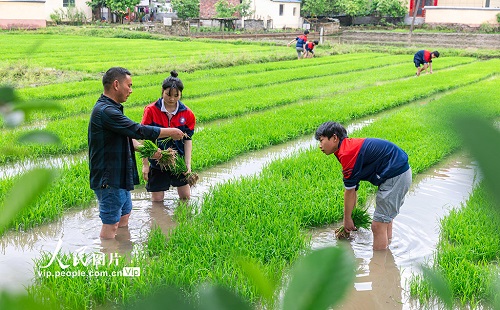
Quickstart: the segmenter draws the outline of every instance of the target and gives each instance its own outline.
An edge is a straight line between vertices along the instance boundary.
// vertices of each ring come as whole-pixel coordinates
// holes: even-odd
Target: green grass
[[[494,214],[492,200],[487,194],[483,184],[473,190],[471,197],[461,208],[452,209],[448,215],[441,220],[441,230],[440,237],[434,257],[432,268],[441,272],[450,286],[453,295],[459,307],[469,306],[477,308],[491,300],[493,296],[497,295],[495,283],[498,279],[498,262],[500,258],[500,239],[492,237],[492,233],[500,230],[500,221]],[[416,276],[411,279],[410,286],[412,296],[425,302],[437,297],[430,289],[425,278]]]
[[[368,87],[312,101],[299,102],[282,107],[252,114],[252,117],[245,116],[232,118],[229,122],[208,124],[194,136],[193,157],[192,167],[195,172],[230,160],[242,154],[288,141],[306,134],[312,134],[318,125],[334,117],[338,122],[345,122],[408,103],[423,97],[483,79],[494,73],[496,60],[491,60],[461,66],[419,79],[405,79]],[[62,172],[69,182],[77,184],[73,189],[80,188],[81,196],[73,196],[55,187],[47,195],[54,198],[41,199],[39,203],[45,207],[34,213],[20,214],[11,227],[22,229],[56,218],[62,214],[63,210],[79,204],[85,205],[94,198],[85,181],[86,161],[65,167]],[[86,138],[87,118],[81,119],[67,119],[47,123],[47,129],[56,132],[61,138],[63,144],[44,147],[17,148],[33,156],[56,154],[78,153],[86,149]],[[13,178],[2,180],[2,194],[8,190]],[[17,155],[8,155],[18,159],[28,155]],[[7,136],[3,136],[4,145],[8,145]],[[443,154],[436,154],[438,159]],[[16,140],[14,135],[11,143]],[[387,72],[392,69],[386,67]],[[0,194],[0,201],[4,198]]]
[[[295,58],[288,48],[271,45],[234,42],[228,43],[184,40],[110,39],[26,33],[0,33],[0,43],[7,48],[0,51],[5,62],[16,63],[29,51],[38,48],[29,65],[35,68],[55,67],[59,71],[96,75],[114,61],[134,70],[135,99],[127,102],[126,114],[138,121],[142,115],[142,106],[159,96],[159,83],[172,68],[185,73],[185,103],[193,109],[201,125],[194,137],[193,170],[199,171],[256,150],[311,134],[323,121],[334,120],[346,124],[361,117],[400,107],[361,130],[354,136],[371,136],[391,140],[407,151],[414,174],[424,171],[459,148],[460,143],[444,115],[457,112],[480,113],[492,119],[500,115],[498,84],[499,59],[484,61],[461,57],[444,57],[435,62],[435,74],[414,78],[410,51],[402,48],[390,48],[383,52],[393,56],[367,53],[371,47],[338,46],[338,54],[364,50],[364,54],[348,54],[302,61],[269,61]],[[108,278],[39,278],[29,291],[40,298],[51,296],[70,309],[109,303],[126,303],[168,284],[179,286],[189,293],[199,284],[209,280],[228,287],[258,305],[260,295],[236,262],[242,256],[254,259],[264,266],[264,274],[280,280],[289,267],[309,245],[308,227],[336,222],[342,219],[342,186],[339,163],[334,158],[326,157],[315,148],[272,163],[259,175],[218,185],[204,200],[202,206],[191,206],[199,212],[193,217],[189,208],[176,208],[177,226],[167,240],[158,229],[152,231],[145,249],[137,253],[132,263],[142,268],[143,276],[128,280]],[[18,152],[3,156],[1,162],[18,161],[58,154],[78,154],[86,149],[86,131],[89,112],[102,88],[98,79],[84,81],[50,85],[20,91],[22,98],[56,99],[65,104],[63,110],[56,113],[37,113],[32,116],[41,126],[59,135],[64,143],[58,146],[18,146],[14,141],[29,128],[2,132],[1,146]],[[68,207],[85,206],[95,197],[88,187],[88,164],[84,161],[63,165],[54,187],[15,219],[10,228],[25,229],[60,217]],[[489,290],[488,273],[482,262],[493,259],[485,250],[494,250],[494,244],[485,242],[480,251],[482,260],[467,256],[462,275],[478,274],[481,280],[465,285],[469,302],[475,303],[484,300],[483,292]],[[215,48],[226,56],[213,63],[200,58],[196,51]],[[0,202],[12,184],[15,177],[0,180]],[[117,51],[110,59],[100,45],[112,41]],[[363,185],[359,193],[359,202],[362,206],[373,187]],[[167,44],[177,44],[181,54],[162,54]],[[110,36],[127,36],[126,31],[120,34],[113,31]],[[152,61],[163,55],[160,65]],[[425,282],[419,290],[426,294]],[[83,40],[89,40],[88,46],[82,46]],[[468,54],[457,51],[455,56]]]
[[[236,261],[241,256],[256,260],[264,266],[264,272],[274,278],[280,277],[308,245],[308,235],[304,232],[307,227],[318,226],[338,221],[342,218],[342,196],[343,188],[339,164],[335,158],[327,157],[314,148],[285,159],[276,161],[265,168],[260,175],[232,181],[217,186],[205,197],[197,215],[179,221],[179,225],[173,230],[165,246],[158,246],[156,238],[146,246],[154,248],[154,259],[149,260],[143,282],[132,282],[120,296],[108,295],[108,301],[127,302],[139,296],[150,294],[152,289],[167,284],[179,286],[190,293],[198,285],[207,281],[230,287],[248,300],[259,303],[259,295],[253,286],[244,277]],[[460,143],[444,116],[450,113],[480,113],[489,118],[500,116],[500,108],[497,104],[500,94],[494,91],[499,78],[491,78],[456,90],[424,105],[410,105],[388,114],[357,132],[354,136],[367,136],[388,139],[400,145],[409,154],[414,174],[427,169],[459,148]],[[68,291],[69,282],[62,280],[55,283],[42,283],[40,290],[64,291],[57,297],[71,307],[86,303],[89,297],[100,292],[101,283],[87,287],[76,283],[72,287],[82,287],[82,291]],[[364,184],[360,190],[360,206],[364,203],[366,196],[373,188]],[[336,120],[342,118],[343,111],[338,106],[336,111],[330,112],[329,117]]]
[[[221,43],[214,41],[197,41],[195,45],[190,41],[174,39],[160,40],[115,38],[110,46],[110,38],[69,35],[62,36],[49,34],[31,33],[0,33],[0,43],[3,47],[0,53],[0,72],[8,72],[7,68],[26,66],[39,72],[43,72],[49,69],[65,72],[69,71],[74,76],[80,75],[82,80],[90,76],[96,79],[109,68],[115,66],[122,66],[127,68],[136,75],[155,74],[167,73],[174,69],[180,72],[237,65],[255,62],[263,62],[288,59],[293,59],[293,55],[286,47],[282,46],[255,44],[238,44],[237,42]],[[12,85],[16,87],[30,86],[34,81],[37,85],[43,85],[44,80],[35,81],[29,76],[30,70],[12,80],[1,75],[0,83]],[[222,53],[226,57],[217,57]]]
[[[312,80],[310,85],[299,83],[283,86],[284,91],[273,86],[257,88],[262,94],[262,100],[255,101],[247,99],[254,96],[252,89],[230,92],[220,95],[207,96],[202,100],[183,101],[195,112],[198,121],[205,121],[240,115],[248,112],[270,108],[274,105],[286,105],[282,110],[287,114],[300,113],[304,105],[308,105],[312,115],[316,110],[319,116],[323,108],[334,109],[336,104],[349,104],[353,106],[348,113],[350,113],[349,119],[373,113],[395,105],[400,105],[422,97],[482,79],[496,72],[494,68],[497,60],[468,64],[443,71],[440,75],[429,76],[425,79],[401,79],[410,69],[386,67],[366,72],[356,72],[338,76],[337,83],[331,85],[328,77]],[[88,121],[88,113],[81,117],[67,118],[51,122],[46,125],[45,130],[58,134],[63,144],[41,147],[20,145],[15,141],[25,132],[21,129],[4,133],[1,146],[10,148],[18,153],[0,155],[0,163],[32,157],[62,154],[72,154],[83,151],[87,146],[86,141],[81,138],[86,136]],[[265,145],[277,144],[311,131],[318,123],[316,116],[306,125],[302,120],[297,118],[291,122],[286,122],[285,126],[291,127],[292,122],[300,122],[302,125],[283,135],[279,139],[269,138],[265,141],[247,141],[247,145],[235,146],[241,151],[228,149],[229,155],[222,154],[212,158],[211,164],[222,162],[239,154],[244,150],[260,149]],[[267,124],[274,116],[278,110],[263,111],[259,118],[264,124],[259,124],[243,117],[234,120],[242,126],[281,126],[282,122]],[[200,135],[204,135],[215,131],[224,132],[234,132],[226,127],[232,124],[206,126]],[[140,121],[142,117],[142,107],[124,111],[133,120]],[[380,81],[399,78],[400,80],[389,81],[383,85],[368,86],[376,83],[378,77]],[[334,96],[335,93],[353,86],[361,88]],[[303,88],[304,98],[294,93],[299,86]],[[461,58],[450,62],[455,64],[470,61]],[[366,105],[372,104],[371,110],[363,111]],[[242,139],[233,134],[230,139]],[[199,139],[203,141],[213,141],[210,139]],[[283,131],[285,127],[281,127],[277,131]],[[216,104],[219,108],[213,109]],[[371,77],[364,78],[367,74]]]

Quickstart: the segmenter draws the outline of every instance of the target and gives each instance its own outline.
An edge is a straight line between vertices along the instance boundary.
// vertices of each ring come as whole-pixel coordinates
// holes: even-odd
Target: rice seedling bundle
[[[161,151],[161,157],[157,159],[157,163],[163,171],[170,171],[179,177],[183,176],[190,186],[192,186],[196,184],[199,178],[198,174],[194,172],[189,172],[184,158],[178,154],[178,152],[171,148],[166,149]],[[140,154],[140,158],[152,158],[157,151],[158,147],[155,143],[149,140],[145,140],[142,145],[137,148]],[[171,140],[171,138],[163,139],[161,143],[165,143]]]
[[[354,224],[357,229],[362,228],[367,229],[370,227],[371,223],[371,219],[366,209],[360,209],[362,208],[355,207],[352,212],[352,217]],[[342,225],[334,231],[337,239],[347,239],[350,237],[350,233],[345,230],[343,225]]]
[[[186,180],[190,186],[194,186],[197,182],[199,178],[198,174],[194,172],[188,172],[188,169],[186,165],[184,157],[179,156],[175,156],[175,162],[171,167],[171,171],[175,174],[179,176],[184,176],[184,180]]]
[[[149,140],[144,140],[142,144],[143,145],[138,146],[137,149],[139,153],[141,158],[151,158],[157,152],[158,148],[156,144]]]
[[[171,148],[169,148],[160,151],[161,155],[160,159],[156,159],[157,163],[163,171],[171,170],[175,166],[176,162],[177,152]],[[143,144],[137,147],[141,158],[152,158],[158,150],[158,146],[153,142],[149,140],[144,140]]]

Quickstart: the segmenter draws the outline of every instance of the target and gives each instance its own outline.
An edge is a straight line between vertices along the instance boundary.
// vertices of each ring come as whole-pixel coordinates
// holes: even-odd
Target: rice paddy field
[[[35,104],[24,123],[14,128],[1,121],[0,152],[0,200],[2,204],[14,184],[22,178],[21,173],[36,167],[55,167],[58,175],[47,191],[10,221],[2,233],[13,237],[27,234],[34,229],[65,217],[70,211],[90,209],[95,203],[95,195],[89,187],[87,152],[87,128],[91,109],[102,91],[101,76],[109,67],[122,66],[133,72],[133,93],[124,104],[126,116],[140,123],[144,107],[161,95],[161,81],[176,69],[185,87],[181,100],[192,109],[198,120],[193,142],[192,170],[200,173],[250,154],[290,144],[313,135],[320,123],[332,120],[348,125],[366,119],[375,119],[349,134],[354,137],[375,137],[393,141],[408,153],[415,178],[463,151],[461,138],[453,126],[453,115],[478,115],[494,124],[500,118],[500,56],[498,51],[468,51],[440,49],[441,57],[433,62],[434,73],[415,77],[413,54],[424,47],[405,48],[399,47],[341,46],[326,42],[317,47],[316,58],[297,60],[295,50],[279,43],[152,38],[141,36],[91,36],[29,32],[0,32],[0,83],[14,87],[19,102]],[[259,266],[262,274],[278,287],[287,282],[286,275],[295,262],[311,251],[311,230],[342,222],[343,215],[343,187],[340,165],[334,157],[327,157],[313,144],[286,157],[272,160],[258,174],[227,180],[207,189],[202,198],[187,205],[179,205],[174,212],[175,227],[166,234],[158,227],[150,228],[144,241],[125,257],[117,258],[107,265],[75,264],[66,270],[86,276],[47,277],[65,270],[58,264],[51,264],[51,248],[33,261],[33,279],[26,288],[27,295],[47,307],[62,309],[92,309],[130,306],[166,287],[178,287],[186,300],[200,298],[199,286],[210,282],[231,291],[253,308],[279,309],[282,292],[266,293],[249,279],[241,263],[242,258]],[[490,213],[494,205],[480,179],[466,202],[454,208],[439,221],[439,240],[429,267],[440,272],[451,289],[453,309],[492,307],[498,300],[498,262],[500,258],[499,220]],[[398,303],[398,309],[442,307],[424,275],[417,272],[407,285],[409,299]],[[60,138],[60,143],[43,145],[19,142],[27,133],[48,132]],[[376,189],[363,183],[358,192],[358,213],[370,212],[365,206]],[[118,272],[129,266],[139,267],[142,273],[137,277],[93,276],[89,274]],[[59,109],[44,109],[45,101],[59,105]],[[88,238],[96,239],[96,231],[88,231]],[[9,298],[4,296],[0,303],[8,306]],[[71,261],[70,252],[60,260]]]

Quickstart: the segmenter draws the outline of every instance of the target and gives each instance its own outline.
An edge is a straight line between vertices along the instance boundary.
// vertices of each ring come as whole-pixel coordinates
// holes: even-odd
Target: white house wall
[[[0,28],[6,29],[15,28],[37,28],[46,26],[46,21],[44,11],[45,1],[24,1],[0,0]]]
[[[63,0],[46,0],[45,5],[45,17],[47,21],[51,21],[50,15],[57,11],[59,13],[61,8],[65,13],[67,10],[67,8],[63,7]],[[82,12],[86,15],[88,20],[90,21],[92,17],[92,13],[91,8],[87,6],[86,1],[89,1],[87,0],[75,0],[75,9],[79,10],[78,11],[78,12]]]
[[[500,8],[485,8],[463,7],[425,6],[426,11],[425,18],[425,23],[434,24],[464,24],[477,27],[484,23],[494,24],[498,24],[496,15],[500,13]]]
[[[285,28],[292,28],[296,29],[298,28],[302,28],[303,19],[300,16],[300,2],[282,2],[266,0],[251,0],[251,8],[254,12],[251,19],[257,19],[264,20],[264,24],[267,25],[268,20],[272,20],[272,28],[278,29]],[[281,16],[279,15],[280,9],[280,5],[283,5],[283,15]]]
[[[46,27],[46,22],[51,20],[50,15],[56,11],[60,12],[59,9],[63,9],[66,13],[67,8],[63,8],[63,0],[0,0],[0,28],[6,29],[15,28],[35,28]],[[92,11],[86,4],[86,0],[75,0],[75,8],[80,12],[84,13],[90,22],[92,15]]]

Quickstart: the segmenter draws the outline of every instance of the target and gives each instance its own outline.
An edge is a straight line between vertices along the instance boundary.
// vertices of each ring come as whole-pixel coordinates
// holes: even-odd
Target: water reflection
[[[53,169],[68,167],[75,164],[79,163],[87,159],[88,153],[79,153],[79,154],[56,156],[51,156],[35,159],[24,159],[21,161],[0,166],[0,179],[17,176],[30,170],[38,167],[49,168],[55,168]]]
[[[124,227],[119,227],[116,234],[115,239],[100,239],[100,252],[104,253],[108,255],[119,254],[120,256],[124,256],[129,257],[133,250],[134,244],[131,239],[131,234],[130,230],[128,226]]]
[[[352,308],[357,306],[353,301],[358,301],[361,309],[385,309],[400,304],[402,309],[412,309],[406,294],[405,283],[414,271],[419,271],[419,266],[422,262],[430,260],[439,236],[439,219],[443,217],[451,207],[457,207],[468,197],[476,178],[476,165],[462,156],[455,156],[445,161],[438,167],[416,178],[398,217],[394,221],[393,229],[394,237],[389,251],[383,255],[374,254],[371,248],[372,236],[370,230],[361,230],[353,234],[352,240],[340,242],[348,242],[358,263],[358,278],[346,302],[353,300]],[[72,252],[82,247],[87,247],[88,251],[128,255],[135,247],[144,243],[151,228],[158,225],[164,234],[168,234],[176,225],[173,215],[176,207],[177,193],[174,189],[166,192],[165,200],[161,203],[152,203],[148,194],[144,188],[138,188],[132,192],[133,207],[128,227],[120,231],[116,239],[109,242],[103,241],[98,237],[101,224],[95,202],[89,209],[67,211],[62,219],[22,233],[11,232],[0,238],[1,253],[0,258],[0,289],[24,290],[24,286],[29,285],[33,277],[33,260],[40,256],[42,251],[53,252],[60,237],[63,241],[63,252]],[[203,197],[215,185],[232,179],[259,173],[264,166],[274,160],[285,157],[308,148],[317,148],[317,143],[311,135],[294,141],[242,156],[229,163],[209,169],[200,174],[200,180],[192,190],[191,195],[193,201],[199,203]],[[312,230],[311,247],[335,246],[337,242],[334,233],[335,225]],[[357,123],[348,129],[349,132],[373,122],[373,118]],[[364,302],[365,296],[374,295],[368,305]],[[380,289],[386,289],[381,293],[376,293]]]
[[[403,309],[401,279],[400,271],[396,264],[391,250],[386,250],[382,251],[372,251],[372,257],[368,259],[358,259],[359,265],[354,287],[339,308],[348,310],[385,309]]]
[[[163,233],[168,236],[171,230],[176,227],[176,223],[173,218],[174,213],[174,209],[166,205],[164,201],[160,202],[152,202],[152,204],[149,213],[151,217],[151,228],[159,227]]]

